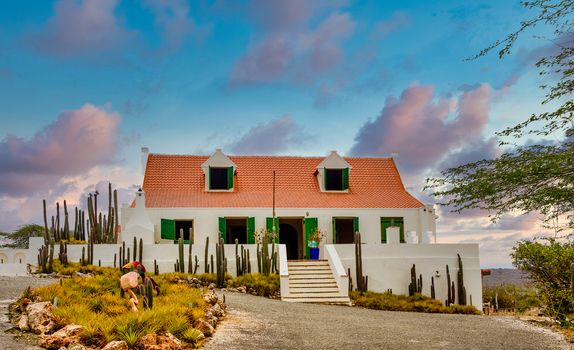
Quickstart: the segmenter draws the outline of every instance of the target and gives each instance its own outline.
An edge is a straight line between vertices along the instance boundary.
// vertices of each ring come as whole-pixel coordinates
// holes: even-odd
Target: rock
[[[210,285],[209,283],[208,289],[210,290],[214,290],[216,288],[216,284],[215,283],[211,283]]]
[[[206,294],[203,297],[205,302],[210,305],[213,305],[217,303],[218,299],[217,295],[213,292]]]
[[[170,340],[170,342],[176,345],[178,347],[175,349],[180,349],[182,346],[182,342],[176,337],[172,334],[168,332],[164,335]]]
[[[30,328],[34,333],[39,334],[46,334],[51,332],[55,329],[56,325],[52,311],[52,306],[51,302],[40,302],[36,303],[31,303],[26,307],[26,311],[28,315],[28,324]]]
[[[22,331],[27,331],[30,329],[28,325],[28,317],[26,314],[22,314],[19,319],[18,324],[18,328]]]
[[[245,286],[241,286],[237,288],[237,291],[244,294],[246,293],[246,288]]]
[[[128,346],[126,342],[124,341],[112,341],[106,344],[106,346],[101,350],[128,350]]]
[[[78,343],[80,338],[80,334],[83,328],[81,325],[70,324],[50,335],[41,334],[39,341],[39,346],[49,349],[58,349],[61,347],[65,347],[73,343]]]
[[[157,343],[157,335],[154,333],[149,333],[151,334],[147,334],[140,338],[139,342],[138,340],[138,345],[147,349],[147,346],[150,345],[156,345]]]
[[[224,317],[225,313],[224,311],[218,303],[216,303],[210,308],[209,309],[209,313],[210,311],[212,315],[218,318]]]
[[[75,344],[70,344],[67,348],[67,350],[92,350],[92,348],[88,347],[85,346],[85,345],[78,343],[73,343]]]
[[[208,337],[212,336],[214,332],[214,328],[206,321],[202,319],[197,319],[194,323],[193,327],[197,329],[203,333],[206,337]]]
[[[148,347],[145,347],[146,350],[178,350],[182,348],[182,342],[170,333],[166,333],[165,335],[158,335],[157,338],[157,345]]]

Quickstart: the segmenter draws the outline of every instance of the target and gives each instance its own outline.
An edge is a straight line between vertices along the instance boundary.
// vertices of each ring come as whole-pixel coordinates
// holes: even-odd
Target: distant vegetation
[[[21,227],[17,230],[11,233],[4,232],[0,232],[0,237],[8,241],[0,244],[0,248],[16,248],[27,249],[29,246],[29,237],[40,237],[44,234],[44,229],[42,226],[34,224],[29,224]]]

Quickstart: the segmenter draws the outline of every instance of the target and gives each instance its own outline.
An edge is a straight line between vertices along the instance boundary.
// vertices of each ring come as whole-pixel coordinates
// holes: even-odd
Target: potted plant
[[[310,234],[309,238],[308,245],[310,249],[310,259],[313,260],[318,260],[319,258],[319,245],[324,238],[324,232],[317,228],[316,227],[315,231]]]

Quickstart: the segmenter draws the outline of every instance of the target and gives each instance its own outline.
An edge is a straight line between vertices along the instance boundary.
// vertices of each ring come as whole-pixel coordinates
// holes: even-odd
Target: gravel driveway
[[[236,293],[226,293],[226,298],[229,308],[228,316],[218,327],[214,338],[206,345],[206,349],[464,349],[538,349],[573,349],[560,335],[546,329],[534,326],[510,317],[493,317],[392,312],[337,306],[296,304]]]

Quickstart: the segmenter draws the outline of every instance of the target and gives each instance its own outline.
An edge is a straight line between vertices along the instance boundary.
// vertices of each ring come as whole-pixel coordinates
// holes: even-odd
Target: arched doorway
[[[295,260],[299,259],[299,235],[297,229],[289,223],[279,223],[279,233],[280,231],[279,240],[280,244],[286,244],[287,258],[289,260]]]

